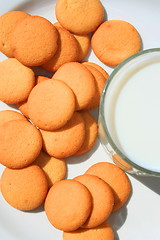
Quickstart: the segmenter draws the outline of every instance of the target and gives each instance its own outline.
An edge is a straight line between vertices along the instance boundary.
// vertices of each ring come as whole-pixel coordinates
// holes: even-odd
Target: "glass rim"
[[[111,82],[116,74],[129,62],[134,59],[142,55],[147,54],[151,52],[160,52],[160,48],[153,48],[151,49],[143,50],[135,54],[134,54],[126,59],[115,68],[109,77],[104,87],[101,97],[100,101],[99,116],[99,121],[101,122],[102,126],[102,127],[107,138],[108,142],[116,153],[127,163],[138,170],[150,175],[160,177],[160,172],[153,171],[140,166],[132,161],[122,153],[120,149],[117,147],[112,138],[108,130],[104,115],[104,102],[106,94]]]

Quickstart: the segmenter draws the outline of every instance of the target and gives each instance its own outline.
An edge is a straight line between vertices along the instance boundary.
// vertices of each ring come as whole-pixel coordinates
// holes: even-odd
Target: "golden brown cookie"
[[[114,212],[120,209],[124,204],[127,200],[131,192],[131,185],[128,177],[123,170],[122,170],[117,166],[111,163],[107,162],[99,162],[90,167],[86,172],[86,174],[91,174],[95,175],[99,177],[105,181],[109,184],[113,192],[114,196],[114,205],[113,210]]]
[[[22,20],[28,16],[30,15],[22,11],[11,11],[6,13],[1,16],[0,17],[0,51],[6,55],[6,56],[10,57],[14,57],[13,52],[11,46],[11,41],[13,32],[15,28]]]
[[[80,113],[76,112],[75,112],[72,117],[68,122],[66,125],[59,129],[54,131],[50,131],[40,130],[42,135],[43,141],[43,147],[44,151],[48,153],[48,154],[57,158],[65,158],[73,155],[79,150],[83,143],[85,138],[85,124],[83,118]]]
[[[5,123],[11,120],[26,120],[26,118],[21,114],[15,111],[11,110],[2,110],[4,111],[0,111],[0,126],[1,126]]]
[[[58,34],[56,29],[51,22],[44,18],[39,16],[28,16],[30,17],[26,17],[23,21],[18,24],[13,33],[12,42],[12,47],[14,55],[20,62],[27,66],[38,66],[44,64],[52,58],[56,52],[57,48],[57,46]]]
[[[71,118],[74,112],[75,108],[75,97],[73,92],[69,87],[68,85],[61,81],[55,80],[45,80],[39,84],[34,87],[29,96],[28,101],[28,110],[29,116],[32,122],[37,126],[42,129],[47,130],[54,130],[59,128],[65,125]]]
[[[73,36],[75,37],[79,45],[79,53],[78,60],[79,62],[83,60],[87,55],[90,47],[90,39],[88,35],[78,35],[74,34]]]
[[[48,182],[49,187],[50,187],[56,182],[64,179],[66,175],[67,168],[66,163],[66,161],[62,159],[58,159],[50,156],[44,152],[42,150],[37,158],[34,162],[34,164],[38,165],[41,169],[42,168],[46,175]]]
[[[4,198],[11,206],[20,210],[26,211],[34,209],[38,207],[44,200],[47,194],[48,186],[47,180],[45,175],[43,171],[39,167],[35,165],[32,165],[22,169],[12,169],[6,168],[3,173],[1,179],[1,191]]]
[[[35,84],[35,79],[33,71],[29,68],[23,65],[14,58],[10,58],[0,62],[0,75],[1,73],[0,82],[0,100],[4,101],[5,103],[12,104],[16,104],[23,101],[27,99],[31,91]]]
[[[78,61],[79,57],[79,53],[80,51],[78,43],[74,37],[70,32],[63,28],[59,26],[58,27],[56,23],[55,26],[59,34],[58,44],[58,48],[56,53],[52,59],[42,66],[44,69],[49,71],[53,72],[57,71],[59,67],[60,67],[65,63],[74,61]]]
[[[101,66],[95,63],[91,62],[84,62],[81,64],[88,65],[89,65],[95,68],[100,72],[102,73],[106,80],[108,79],[109,75]]]
[[[92,48],[95,54],[101,61],[107,65],[112,66],[116,66],[128,57],[137,52],[140,51],[141,47],[141,41],[140,36],[138,32],[133,25],[125,21],[119,20],[110,20],[101,24],[94,34],[91,41]]]
[[[98,0],[87,0],[89,1],[83,0],[79,1],[71,0],[70,1],[64,0],[58,0],[56,5],[55,14],[56,12],[56,17],[62,26],[72,32],[80,35],[87,34],[96,30],[96,29],[102,22],[104,18],[104,9],[100,1]]]
[[[98,226],[104,222],[109,216],[112,211],[112,210],[114,203],[114,199],[112,191],[109,185],[104,181],[96,176],[87,174],[84,174],[73,179],[81,183],[85,186],[86,186],[90,193],[91,193],[92,199],[92,205],[93,205],[91,213],[89,217],[85,223],[82,227],[85,228],[93,228]]]
[[[25,120],[11,120],[11,121],[4,123],[0,128],[0,163],[7,167],[12,168],[22,168],[27,166],[33,162],[36,159],[40,152],[42,147],[42,138],[40,132],[29,122]]]
[[[78,230],[71,232],[64,232],[63,235],[63,240],[114,240],[114,234],[112,229],[109,223],[107,222],[105,222],[99,226],[95,228],[89,229],[85,229],[79,228]]]
[[[100,102],[100,98],[105,84],[106,80],[104,76],[95,68],[89,65],[85,65],[86,68],[91,72],[95,79],[96,87],[96,93],[94,97],[90,103],[85,107],[85,110],[91,110],[99,106]]]
[[[81,110],[85,108],[92,100],[95,95],[96,88],[95,83],[95,79],[91,73],[87,70],[85,66],[84,67],[81,63],[73,62],[69,62],[71,63],[67,63],[61,66],[53,76],[53,79],[58,79],[66,83],[73,91],[76,97],[76,110]]]
[[[80,114],[81,112],[83,119],[84,117],[85,127],[85,139],[81,147],[75,155],[80,155],[84,153],[89,151],[93,146],[96,140],[98,133],[98,129],[97,124],[95,120],[89,112],[85,111],[81,111]]]
[[[54,184],[50,189],[45,202],[45,211],[49,221],[54,227],[64,231],[73,231],[77,229],[84,224],[88,217],[91,211],[92,205],[92,200],[91,195],[87,188],[85,186],[78,182],[74,180],[63,180]]]

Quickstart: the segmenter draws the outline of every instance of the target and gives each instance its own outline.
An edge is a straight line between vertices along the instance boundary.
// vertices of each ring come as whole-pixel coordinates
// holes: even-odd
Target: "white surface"
[[[105,97],[106,106],[105,109],[105,118],[112,138],[119,149],[132,161],[142,167],[155,171],[160,171],[159,151],[160,135],[160,96],[159,92],[160,88],[160,51],[159,53],[159,57],[156,62],[151,59],[143,63],[138,62],[134,62],[132,70],[124,71],[117,79],[117,84],[110,84],[109,89]]]
[[[160,230],[159,226],[160,220],[160,179],[154,178],[135,177],[131,176],[130,177],[132,184],[133,192],[129,202],[125,207],[118,212],[113,214],[109,219],[115,233],[115,240],[160,240]],[[0,195],[0,240],[7,240],[62,240],[62,232],[55,229],[51,226],[41,208],[31,212],[24,212],[11,208],[3,199]],[[128,1],[124,0],[105,0],[101,2],[104,4],[109,19],[120,19],[128,21],[134,25],[140,33],[143,40],[144,49],[155,47],[160,47],[160,16],[159,12],[160,8],[160,0],[132,0]],[[22,10],[32,14],[44,16],[53,22],[55,21],[54,12],[55,0],[33,0],[28,1],[14,0],[0,0],[0,14],[10,10]],[[81,157],[71,158],[68,161],[68,179],[84,173],[88,167],[97,162],[102,161],[109,161],[109,156],[104,151],[97,140],[97,142],[92,152],[85,154]],[[112,69],[103,65],[95,56],[92,52],[88,59],[102,65],[110,73]],[[8,108],[7,105],[0,103],[0,110]],[[6,59],[1,53],[0,59]],[[1,167],[0,169],[2,172],[3,167]]]

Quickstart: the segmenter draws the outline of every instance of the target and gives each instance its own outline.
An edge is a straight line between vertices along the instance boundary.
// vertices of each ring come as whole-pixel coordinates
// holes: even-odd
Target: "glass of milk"
[[[128,58],[115,68],[108,80],[104,88],[101,99],[99,118],[99,137],[102,144],[109,154],[114,162],[124,170],[130,173],[147,176],[147,175],[160,177],[160,48],[156,48],[142,51]]]

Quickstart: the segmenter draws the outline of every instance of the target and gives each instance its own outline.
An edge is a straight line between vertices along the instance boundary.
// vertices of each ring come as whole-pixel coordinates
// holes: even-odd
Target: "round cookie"
[[[29,68],[23,65],[14,58],[10,58],[0,62],[0,71],[1,75],[0,80],[0,100],[6,103],[11,104],[16,104],[20,102],[25,101],[28,97],[31,91],[35,84],[35,79],[33,71]]]
[[[57,51],[53,58],[45,64],[41,66],[46,70],[53,72],[57,71],[59,67],[68,62],[78,61],[79,57],[79,53],[80,51],[78,43],[74,37],[70,32],[63,28],[55,24],[55,26],[59,34],[58,45]]]
[[[93,146],[96,140],[98,133],[98,128],[97,124],[95,120],[90,113],[86,111],[81,111],[83,112],[80,112],[84,120],[85,124],[85,139],[81,147],[75,155],[80,155],[84,153],[89,151]]]
[[[56,17],[62,26],[72,32],[79,35],[87,34],[96,30],[96,29],[102,22],[104,18],[104,9],[100,1],[98,0],[87,0],[89,1],[83,0],[79,1],[71,0],[69,1],[65,0],[58,0],[55,9]]]
[[[40,205],[41,205],[45,198],[47,194],[48,186],[47,180],[44,173],[39,167],[35,165],[32,165],[22,169],[12,169],[6,168],[3,173],[1,179],[1,191],[4,198],[11,206],[17,209],[25,211],[31,210],[36,208]]]
[[[134,26],[129,23],[125,21],[119,20],[112,20],[102,23],[100,26],[96,31],[93,36],[91,42],[92,48],[95,54],[101,61],[107,65],[111,66],[115,66],[117,65],[127,58],[133,54],[137,53],[141,48],[141,41],[140,36],[138,32],[134,27]]]
[[[76,112],[75,111],[72,117],[65,126],[55,131],[48,131],[40,130],[42,135],[43,141],[43,147],[44,151],[48,153],[48,154],[57,158],[65,158],[73,155],[79,150],[83,143],[85,138],[85,124],[83,118],[80,113]]]
[[[77,229],[84,224],[87,219],[88,218],[91,211],[92,205],[92,200],[91,195],[87,188],[85,186],[78,182],[74,180],[63,180],[54,184],[50,189],[47,196],[45,203],[45,211],[49,221],[56,228],[65,231],[73,231]]]
[[[13,32],[15,28],[19,23],[20,22],[30,14],[28,14],[22,11],[11,11],[6,13],[1,16],[0,17],[0,51],[6,55],[6,56],[10,57],[14,57],[13,52],[11,46],[11,41]]]
[[[20,22],[13,32],[12,43],[11,43],[14,55],[20,62],[27,66],[38,66],[44,64],[52,58],[56,52],[57,48],[57,46],[58,34],[56,29],[51,22],[44,18],[39,16],[30,16],[25,18],[22,22]]]
[[[88,65],[89,65],[97,69],[98,71],[102,73],[106,80],[108,79],[109,75],[102,67],[95,63],[91,62],[84,62],[81,64]]]
[[[95,79],[96,85],[96,93],[94,97],[90,103],[85,107],[85,110],[91,110],[99,106],[100,102],[100,98],[106,81],[105,77],[98,71],[98,70],[91,66],[87,65],[84,66],[91,72]]]
[[[42,168],[46,175],[46,179],[47,177],[49,187],[50,187],[56,182],[64,179],[66,175],[67,168],[66,163],[66,161],[62,159],[58,159],[50,156],[44,152],[42,150],[40,154],[34,162],[34,164],[38,165],[41,169]]]
[[[73,91],[76,97],[76,110],[81,110],[85,108],[90,102],[94,98],[96,90],[95,77],[94,79],[93,75],[86,69],[87,68],[80,63],[74,62],[69,62],[71,63],[67,63],[60,67],[57,71],[53,76],[53,79],[58,79],[66,83]]]
[[[107,222],[105,222],[99,226],[95,228],[89,229],[85,229],[79,228],[78,230],[71,232],[64,232],[63,235],[63,240],[114,240],[114,234],[112,229],[109,223]]]
[[[86,172],[86,174],[91,174],[95,175],[99,177],[105,181],[109,184],[113,192],[114,197],[114,201],[113,212],[114,212],[120,209],[124,204],[127,200],[131,192],[131,185],[128,177],[123,170],[122,170],[117,166],[111,163],[105,162],[99,162],[90,167]]]
[[[34,87],[29,96],[28,101],[28,110],[29,116],[32,122],[37,126],[42,129],[47,130],[54,130],[59,128],[65,125],[71,118],[74,112],[75,108],[75,97],[73,92],[64,82],[56,80],[45,80],[39,84]]]
[[[98,226],[104,222],[109,216],[112,211],[112,210],[114,203],[114,199],[112,191],[109,185],[104,181],[96,176],[87,174],[83,175],[82,175],[75,178],[73,179],[81,183],[85,186],[86,186],[92,196],[92,205],[93,205],[91,213],[89,217],[85,223],[82,227],[85,228],[93,228]]]
[[[10,110],[2,110],[4,111],[0,111],[0,127],[5,123],[11,120],[26,120],[26,119],[23,115],[18,112]]]
[[[78,60],[79,62],[83,60],[87,55],[90,47],[90,39],[88,35],[78,35],[74,34],[73,36],[75,37],[79,45],[79,53]]]
[[[32,124],[25,120],[11,120],[11,121],[4,123],[0,128],[0,163],[9,168],[22,168],[27,166],[30,164],[36,159],[40,152],[42,147],[42,138],[40,132]]]

